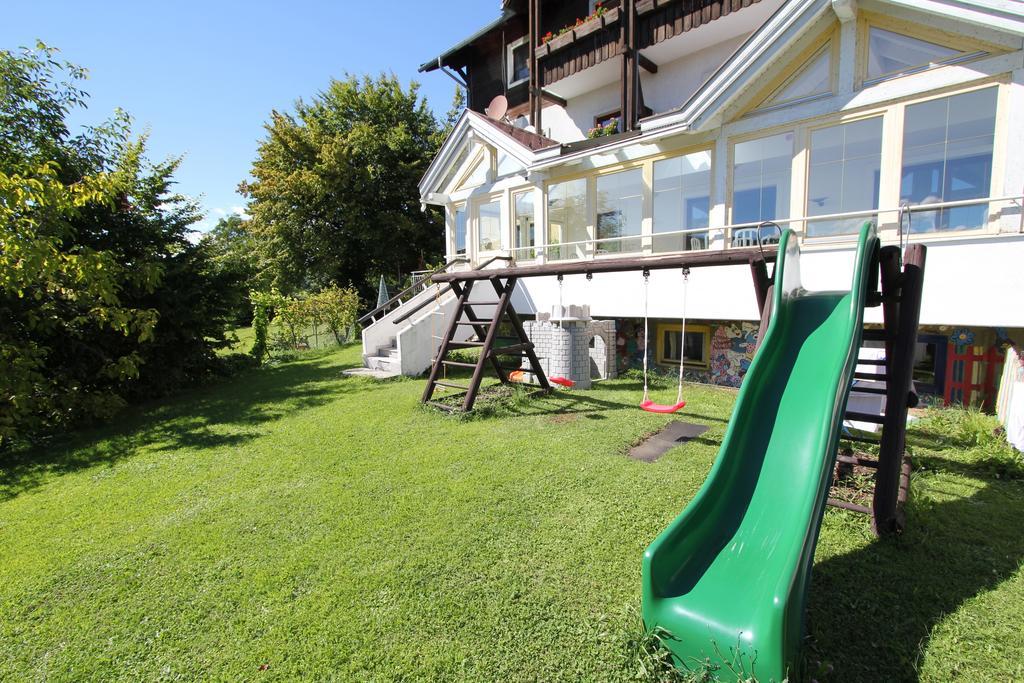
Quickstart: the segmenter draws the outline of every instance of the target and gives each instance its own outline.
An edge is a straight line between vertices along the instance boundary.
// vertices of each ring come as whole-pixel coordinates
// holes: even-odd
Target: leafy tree
[[[206,375],[216,367],[215,348],[224,342],[225,305],[223,292],[237,285],[214,274],[208,249],[190,243],[190,227],[199,217],[194,203],[170,191],[178,159],[153,165],[144,159],[145,139],[131,139],[129,118],[122,112],[103,125],[71,135],[65,120],[72,109],[84,105],[85,95],[77,85],[85,71],[56,59],[56,51],[40,44],[35,51],[0,51],[0,448],[45,431],[112,416],[131,397],[154,395]]]
[[[248,294],[249,289],[263,290],[269,283],[260,278],[260,267],[257,252],[256,239],[249,228],[248,221],[238,215],[232,215],[220,219],[214,227],[202,237],[202,242],[212,255],[215,271],[221,276],[246,284],[247,289],[238,288],[231,290],[236,299],[231,302],[234,321],[236,325],[247,325],[251,323],[253,314],[252,303]]]
[[[383,75],[377,78],[335,80],[308,102],[299,100],[293,113],[273,112],[251,171],[254,181],[239,188],[249,197],[253,234],[257,237],[263,265],[274,286],[284,292],[353,284],[365,300],[372,300],[372,289],[381,273],[391,278],[416,268],[443,252],[443,229],[436,214],[421,212],[417,185],[445,134],[419,95],[415,83],[404,89],[395,76]]]

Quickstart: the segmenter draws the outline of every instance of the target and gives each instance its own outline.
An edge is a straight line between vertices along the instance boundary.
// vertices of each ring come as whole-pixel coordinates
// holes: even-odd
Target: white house
[[[768,221],[796,231],[802,244],[804,277],[810,288],[843,287],[850,279],[852,236],[864,220],[876,221],[884,244],[926,243],[929,247],[915,378],[921,391],[950,397],[952,372],[984,385],[985,362],[953,367],[965,350],[986,348],[1007,337],[1024,341],[1024,39],[1024,3],[1006,0],[627,0],[606,2],[505,1],[499,19],[422,67],[445,72],[466,86],[470,104],[420,183],[422,203],[445,208],[448,259],[465,258],[471,268],[497,255],[513,256],[518,264],[756,246],[759,222]],[[655,271],[650,280],[651,339],[641,336],[643,278],[638,272],[564,278],[561,296],[565,303],[590,304],[592,316],[617,320],[619,367],[636,363],[649,343],[652,360],[667,366],[684,362],[691,378],[737,385],[751,354],[758,316],[748,267],[695,269],[688,285],[686,335],[680,333],[682,279],[678,271]],[[420,373],[431,355],[426,315],[402,325],[372,326],[367,354],[395,340],[409,358],[413,337],[425,348],[404,371]],[[551,309],[561,294],[553,277],[522,279],[516,309],[527,316]],[[612,135],[587,139],[594,127]],[[879,309],[870,309],[868,322],[880,321]]]

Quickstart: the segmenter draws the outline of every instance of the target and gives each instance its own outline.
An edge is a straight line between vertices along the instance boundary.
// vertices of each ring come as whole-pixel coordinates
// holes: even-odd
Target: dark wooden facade
[[[604,14],[544,43],[543,35],[554,33],[588,15],[589,0],[506,0],[504,18],[478,37],[450,52],[437,63],[424,65],[423,70],[446,67],[465,79],[469,108],[482,113],[496,95],[506,95],[513,114],[526,113],[534,125],[541,129],[542,100],[559,101],[544,89],[585,70],[612,59],[622,62],[621,87],[622,129],[631,131],[645,111],[640,70],[655,71],[658,66],[643,56],[643,50],[754,4],[760,0],[606,0]],[[533,48],[530,55],[530,77],[527,82],[508,87],[508,45],[528,35]]]
[[[669,39],[758,2],[757,0],[636,0],[638,49],[644,49]]]

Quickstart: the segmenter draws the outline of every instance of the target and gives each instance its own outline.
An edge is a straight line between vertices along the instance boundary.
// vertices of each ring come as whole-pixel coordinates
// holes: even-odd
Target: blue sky
[[[107,118],[119,106],[133,115],[137,132],[150,130],[150,158],[186,154],[178,176],[180,192],[201,198],[208,217],[199,227],[207,230],[222,214],[237,210],[245,203],[234,190],[248,172],[271,109],[288,110],[297,98],[313,96],[335,76],[392,71],[405,83],[415,77],[433,109],[443,114],[451,102],[455,83],[439,72],[416,74],[417,66],[464,38],[499,14],[500,0],[447,0],[439,4],[405,0],[358,2],[352,0],[272,2],[264,1],[234,2],[208,1],[148,2],[50,0],[6,3],[0,29],[0,48],[9,49],[33,45],[37,39],[60,49],[64,58],[87,68],[91,76],[84,86],[91,96],[89,110],[75,118],[75,123],[97,123]]]

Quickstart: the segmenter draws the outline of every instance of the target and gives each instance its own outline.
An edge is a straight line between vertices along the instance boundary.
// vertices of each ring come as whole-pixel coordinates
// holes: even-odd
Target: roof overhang
[[[431,195],[442,192],[444,188],[437,187],[464,147],[475,142],[481,142],[512,157],[526,168],[530,168],[549,159],[556,158],[561,154],[561,145],[553,140],[547,145],[534,149],[504,131],[494,123],[479,113],[466,109],[457,122],[428,168],[420,182],[419,187],[421,198],[426,203],[438,203],[430,200]],[[538,144],[544,145],[544,139],[537,136]]]
[[[515,12],[506,7],[499,17],[456,45],[447,50],[434,59],[422,64],[419,68],[419,72],[429,72],[447,66],[451,66],[450,61],[456,55],[493,31],[500,28],[510,19],[515,16]]]

